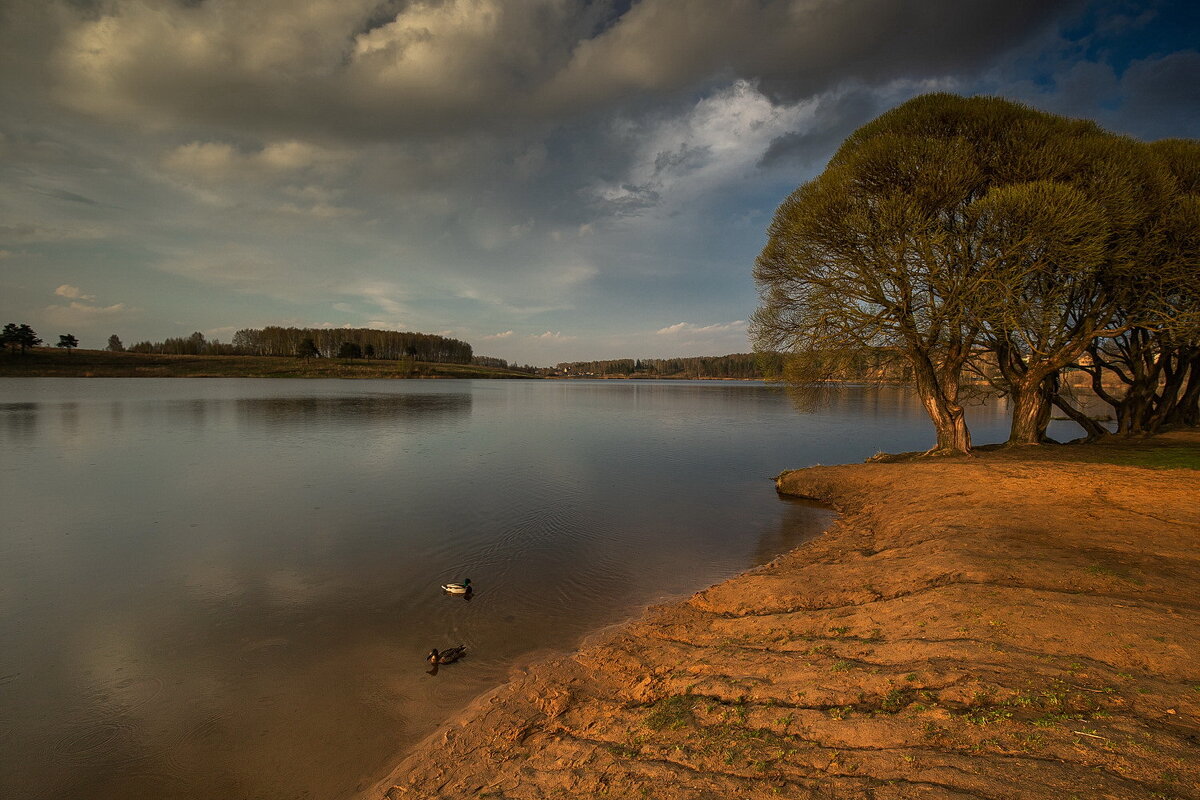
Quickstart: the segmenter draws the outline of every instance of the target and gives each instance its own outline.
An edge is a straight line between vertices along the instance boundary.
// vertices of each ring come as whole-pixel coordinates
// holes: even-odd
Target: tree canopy
[[[0,333],[0,347],[8,347],[19,351],[22,355],[29,349],[42,344],[42,340],[28,324],[22,323],[6,323]]]
[[[1092,122],[1061,117],[998,98],[933,94],[916,98],[880,116],[848,137],[820,176],[798,188],[778,209],[754,272],[762,300],[751,327],[758,350],[788,352],[786,374],[800,386],[836,374],[849,359],[870,350],[891,349],[911,364],[916,390],[935,427],[937,452],[966,452],[972,447],[959,396],[967,371],[983,377],[1014,402],[1010,443],[1034,443],[1044,438],[1051,403],[1059,399],[1059,375],[1099,340],[1122,334],[1145,309],[1138,281],[1161,280],[1168,252],[1186,253],[1197,226],[1179,188],[1195,177],[1193,151],[1185,144],[1150,146],[1107,133]],[[1195,286],[1196,261],[1182,254],[1176,266]],[[1173,299],[1186,291],[1178,281],[1168,281]]]

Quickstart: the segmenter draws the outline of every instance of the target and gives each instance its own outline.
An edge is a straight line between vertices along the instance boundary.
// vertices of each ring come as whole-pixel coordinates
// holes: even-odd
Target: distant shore
[[[532,667],[485,696],[408,754],[395,771],[363,796],[374,798],[731,797],[942,798],[1200,798],[1200,667],[1200,430],[1143,439],[1117,439],[1095,445],[1003,449],[962,458],[808,468],[780,475],[779,492],[832,502],[842,514],[829,532],[777,560],[600,635],[577,653]]]
[[[207,378],[312,378],[379,379],[417,378],[528,379],[538,377],[513,370],[469,364],[437,363],[405,360],[314,358],[214,355],[195,356],[150,354],[93,350],[62,351],[51,348],[38,348],[23,354],[5,353],[0,356],[0,377]]]

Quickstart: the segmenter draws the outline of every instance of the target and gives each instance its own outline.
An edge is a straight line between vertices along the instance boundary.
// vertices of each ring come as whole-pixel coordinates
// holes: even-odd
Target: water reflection
[[[835,512],[827,506],[818,502],[804,499],[780,496],[779,500],[782,505],[782,512],[776,524],[765,529],[758,542],[755,561],[765,563],[781,553],[787,552],[816,537],[829,527],[835,517]]]
[[[0,415],[6,435],[12,443],[27,443],[33,440],[36,434],[39,403],[31,402],[0,403]]]
[[[239,419],[245,422],[262,425],[277,426],[333,424],[361,426],[380,423],[417,422],[450,419],[471,413],[473,395],[466,393],[382,394],[343,396],[294,397],[264,397],[239,399],[236,403]]]
[[[829,511],[776,497],[770,477],[785,468],[862,459],[876,451],[924,449],[932,436],[919,405],[898,390],[841,389],[816,413],[798,415],[778,388],[740,384],[491,382],[448,384],[426,382],[69,380],[0,382],[0,446],[13,456],[0,485],[0,736],[0,796],[28,798],[345,797],[472,696],[495,685],[532,652],[570,648],[584,635],[651,602],[697,590],[798,544],[825,525]],[[466,645],[471,655],[433,679],[424,656],[436,644]],[[448,598],[439,587],[468,574],[486,590]],[[983,416],[977,438],[986,441],[990,422]]]

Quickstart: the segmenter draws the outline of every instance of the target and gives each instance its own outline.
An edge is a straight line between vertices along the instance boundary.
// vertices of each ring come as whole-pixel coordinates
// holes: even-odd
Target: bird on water
[[[452,663],[460,659],[465,653],[465,646],[460,645],[440,651],[435,648],[431,650],[427,658],[430,663],[435,665]]]

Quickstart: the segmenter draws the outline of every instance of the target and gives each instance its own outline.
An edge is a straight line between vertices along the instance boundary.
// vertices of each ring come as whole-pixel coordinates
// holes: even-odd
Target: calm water
[[[398,753],[475,695],[501,682],[514,664],[573,645],[589,630],[625,618],[648,602],[696,590],[791,548],[828,524],[829,512],[776,497],[770,477],[785,468],[860,460],[875,452],[923,449],[933,438],[920,407],[900,391],[850,388],[831,391],[829,407],[801,416],[775,387],[728,383],[0,379],[0,510],[0,798],[337,798],[381,777]],[[423,657],[430,647],[461,643],[471,650],[468,659],[429,676]],[[1007,423],[996,406],[972,409],[976,441],[1001,440]],[[469,602],[441,595],[439,583],[470,576],[479,589]]]

